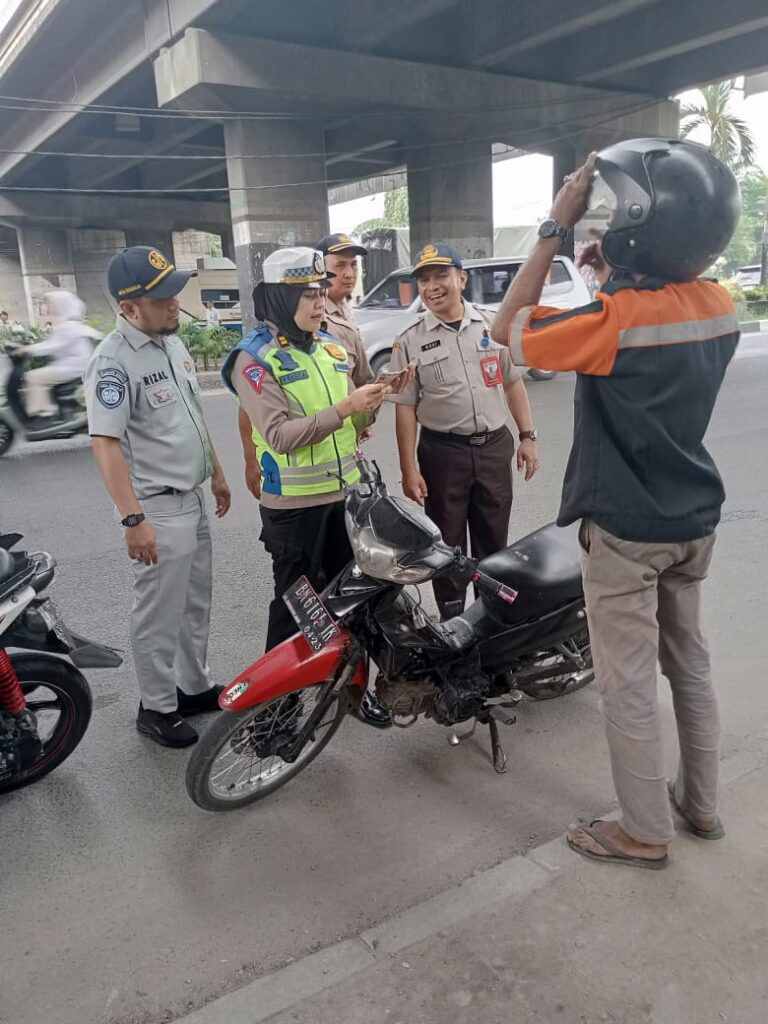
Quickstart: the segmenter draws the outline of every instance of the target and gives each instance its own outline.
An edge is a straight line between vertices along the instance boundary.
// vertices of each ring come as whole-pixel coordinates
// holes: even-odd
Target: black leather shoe
[[[375,696],[368,691],[366,691],[362,699],[359,711],[354,715],[362,722],[376,728],[384,729],[392,726],[392,717],[390,713],[381,707]]]
[[[136,724],[137,730],[161,745],[171,747],[184,747],[194,744],[198,739],[198,734],[190,725],[183,720],[177,711],[166,713],[162,713],[145,708],[140,703]]]
[[[185,693],[177,687],[177,711],[183,717],[189,717],[197,714],[219,710],[218,699],[224,688],[223,686],[215,686],[201,693],[190,695]]]

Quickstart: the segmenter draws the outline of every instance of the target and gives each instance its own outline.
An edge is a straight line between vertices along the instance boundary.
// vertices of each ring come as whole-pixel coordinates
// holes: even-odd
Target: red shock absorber
[[[12,664],[10,658],[5,650],[0,649],[0,709],[12,714],[18,714],[26,709],[26,700],[17,676]]]

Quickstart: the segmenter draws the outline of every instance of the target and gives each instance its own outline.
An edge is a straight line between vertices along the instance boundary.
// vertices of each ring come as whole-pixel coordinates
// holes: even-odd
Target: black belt
[[[150,498],[158,496],[171,495],[182,495],[189,492],[178,489],[170,487],[168,487],[157,492],[143,496],[146,498]]]
[[[509,431],[505,425],[496,430],[488,432],[467,435],[449,432],[438,432],[422,426],[422,434],[432,439],[443,442],[457,442],[463,444],[475,446],[481,446],[500,438]]]

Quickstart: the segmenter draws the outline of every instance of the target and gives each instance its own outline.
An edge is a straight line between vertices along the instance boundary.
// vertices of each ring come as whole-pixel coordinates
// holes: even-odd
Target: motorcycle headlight
[[[385,580],[400,584],[417,584],[429,580],[433,574],[433,570],[424,566],[402,567],[398,561],[407,553],[383,542],[377,537],[371,527],[357,525],[348,515],[347,520],[347,528],[356,563],[364,574],[374,578]]]

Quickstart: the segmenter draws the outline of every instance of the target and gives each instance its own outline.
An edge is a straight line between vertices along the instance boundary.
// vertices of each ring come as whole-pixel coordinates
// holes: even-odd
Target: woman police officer
[[[358,434],[352,415],[374,412],[382,402],[384,386],[372,383],[356,389],[349,378],[349,366],[345,349],[319,328],[324,318],[324,294],[329,282],[322,253],[307,247],[280,249],[263,261],[263,279],[253,291],[254,310],[259,323],[229,354],[221,371],[225,385],[237,395],[252,424],[261,468],[261,540],[272,557],[275,591],[269,610],[266,647],[267,651],[294,634],[297,629],[281,597],[302,574],[317,588],[334,576],[353,557],[344,522],[344,485],[354,484],[359,476],[354,460]],[[380,728],[391,724],[390,716],[367,694],[360,711],[361,719]]]

